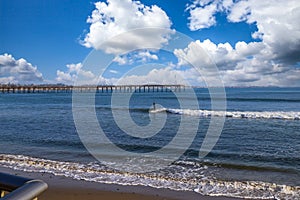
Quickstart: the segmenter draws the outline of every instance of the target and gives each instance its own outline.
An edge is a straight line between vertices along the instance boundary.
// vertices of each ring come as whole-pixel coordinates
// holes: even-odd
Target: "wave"
[[[166,110],[161,110],[161,112],[165,111],[169,113],[183,115],[197,116],[204,117],[212,117],[212,116],[216,117],[237,118],[261,119],[275,119],[294,120],[300,120],[300,112],[288,111],[290,112],[276,111],[260,111],[262,112],[254,111],[224,111],[226,112],[221,111],[201,110],[181,109],[164,109]]]
[[[296,111],[225,111],[221,111],[203,110],[183,109],[163,108],[163,107],[155,109],[156,110],[152,109],[140,107],[141,108],[129,108],[130,111],[148,113],[157,113],[166,112],[171,114],[186,115],[192,116],[207,117],[217,117],[236,118],[257,119],[272,119],[293,120],[300,120],[300,112]],[[128,108],[124,107],[112,107],[114,108],[108,107],[98,107],[98,109],[103,109],[112,110],[110,109],[119,110],[128,110]]]
[[[156,109],[150,109],[149,112],[152,113],[159,113],[167,111],[167,109],[165,108],[160,108]]]
[[[14,155],[0,154],[0,165],[4,167],[8,167],[16,170],[20,170],[30,172],[45,172],[66,177],[70,177],[74,179],[104,183],[110,183],[124,185],[139,185],[148,186],[156,188],[166,188],[179,191],[194,191],[203,195],[218,196],[223,196],[258,199],[300,199],[300,186],[283,185],[272,183],[256,181],[232,181],[216,180],[205,175],[205,171],[209,168],[202,164],[189,161],[178,161],[166,169],[154,172],[142,173],[132,173],[122,172],[110,169],[105,166],[95,162],[85,164],[72,162],[57,161],[32,157],[21,155]]]

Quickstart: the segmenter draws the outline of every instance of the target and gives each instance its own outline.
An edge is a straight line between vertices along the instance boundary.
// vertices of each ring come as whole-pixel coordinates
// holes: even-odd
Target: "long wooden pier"
[[[0,93],[60,93],[64,92],[66,93],[74,91],[79,92],[93,92],[95,91],[99,93],[120,92],[136,92],[140,93],[151,92],[165,92],[176,91],[178,92],[186,90],[186,86],[182,85],[170,85],[148,84],[145,85],[111,85],[79,86],[57,85],[0,85]]]

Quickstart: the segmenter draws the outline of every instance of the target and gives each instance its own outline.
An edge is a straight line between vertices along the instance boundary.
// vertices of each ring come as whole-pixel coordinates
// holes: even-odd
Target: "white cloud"
[[[228,16],[227,17],[229,21],[234,22],[238,22],[246,20],[247,18],[251,13],[251,11],[248,2],[244,1],[240,1],[234,4],[229,8],[229,12],[230,12]]]
[[[110,73],[114,74],[118,74],[119,72],[115,70],[109,70]]]
[[[260,73],[254,73],[244,72],[247,70],[244,68],[240,69],[237,69],[233,70],[223,71],[223,79],[227,84],[227,86],[278,86],[295,87],[299,87],[300,85],[300,69],[298,69],[294,68],[280,73],[273,73],[269,74],[265,73],[266,74]]]
[[[298,22],[300,18],[300,5],[298,0],[283,1],[273,0],[269,1],[253,0],[243,0],[234,2],[230,0],[224,1],[195,0],[193,4],[188,7],[191,15],[189,26],[191,30],[199,30],[216,24],[210,23],[210,19],[215,19],[214,17],[217,12],[224,12],[227,16],[228,21],[234,23],[243,21],[250,24],[255,23],[258,30],[251,35],[254,39],[258,38],[262,41],[246,43],[242,41],[238,42],[233,46],[228,43],[215,44],[209,40],[199,41],[194,42],[194,44],[200,45],[211,57],[218,67],[226,85],[239,86],[266,86],[270,85],[287,86],[300,86],[300,70],[297,65],[300,61],[300,23]],[[204,57],[198,57],[194,55],[190,44],[186,49],[177,50],[173,53],[178,57],[179,65],[185,64],[183,58],[195,60],[194,62],[203,62]],[[206,14],[207,16],[197,20],[193,19]],[[204,20],[206,26],[202,26],[200,20]],[[210,9],[214,5],[215,10]]]
[[[217,74],[209,71],[212,63],[216,64],[219,70],[219,72],[226,86],[267,86],[281,84],[278,86],[287,86],[289,82],[297,83],[295,86],[300,86],[300,75],[298,78],[298,83],[296,82],[297,77],[291,75],[294,73],[299,74],[300,70],[292,66],[287,66],[281,63],[274,61],[268,51],[265,51],[266,48],[263,43],[259,42],[246,43],[244,42],[239,42],[233,47],[228,43],[215,44],[209,40],[201,41],[197,40],[197,41],[190,43],[186,49],[177,49],[173,52],[178,59],[178,65],[187,65],[188,63],[201,67],[200,71],[202,75],[205,75],[207,80],[213,80],[209,78],[216,76]],[[206,50],[207,54],[203,53],[199,54],[194,52],[199,52],[199,47]],[[275,79],[280,77],[280,80]],[[195,70],[194,73],[198,73]]]
[[[138,55],[137,56],[137,57],[142,59],[142,62],[146,62],[148,60],[158,60],[158,56],[154,54],[152,54],[148,51],[139,51]]]
[[[203,7],[198,7],[190,8],[190,15],[189,19],[190,21],[189,26],[190,30],[194,31],[197,30],[201,29],[208,28],[216,24],[216,20],[214,15],[217,11],[217,7],[216,4],[208,4],[210,5],[206,5]]]
[[[150,50],[137,50],[124,55],[119,55],[115,57],[113,61],[118,63],[119,65],[132,64],[136,62],[137,63],[145,63],[151,60],[158,60],[158,56],[155,54],[150,52]]]
[[[194,0],[192,4],[188,5],[186,11],[190,11],[189,12],[190,15],[188,19],[190,20],[189,26],[190,30],[194,31],[210,27],[216,25],[216,19],[215,15],[219,12],[223,12],[227,13],[231,11],[233,11],[230,16],[229,14],[228,16],[228,20],[229,18],[231,22],[236,22],[241,21],[246,19],[247,14],[249,14],[249,8],[247,4],[243,1],[238,1],[238,2],[234,4],[232,0]],[[239,5],[237,6],[232,6],[234,5]]]
[[[281,1],[275,0],[266,1],[254,0],[247,1],[241,1],[233,5],[229,11],[228,18],[231,21],[236,22],[245,21],[248,23],[256,23],[258,30],[257,32],[253,33],[253,37],[262,39],[262,41],[273,53],[275,58],[281,61],[292,63],[295,62],[299,62],[300,54],[300,25],[299,21],[300,15],[300,5],[298,0]],[[249,13],[243,12],[246,7]],[[242,4],[244,6],[239,6]]]
[[[76,63],[78,64],[70,64],[66,65],[67,69],[65,72],[60,70],[57,70],[57,74],[56,81],[59,83],[70,85],[74,84],[77,80],[82,82],[84,84],[109,84],[107,79],[104,78],[100,76],[99,78],[90,71],[83,70],[82,67],[83,67],[81,63]]]
[[[192,72],[193,69],[189,69],[185,71],[175,69],[172,65],[159,69],[153,69],[144,75],[135,75],[135,70],[128,74],[119,78],[105,78],[101,76],[97,77],[89,71],[84,71],[82,68],[82,63],[72,64],[67,65],[67,70],[64,72],[57,69],[57,76],[56,80],[58,83],[62,83],[70,85],[75,84],[76,81],[82,81],[83,84],[87,84],[110,85],[133,85],[156,84],[187,84],[190,80],[194,81],[200,77],[193,75],[196,74]],[[115,74],[119,74],[120,72],[113,70],[109,70],[110,73]],[[79,75],[80,73],[80,80],[78,79]]]
[[[131,64],[131,61],[128,60],[127,56],[119,55],[117,56],[113,59],[113,61],[118,63],[120,65]]]
[[[8,84],[6,83],[25,84],[40,83],[44,82],[42,74],[38,71],[37,67],[26,61],[25,59],[21,58],[17,61],[12,55],[6,54],[2,54],[4,55],[0,55],[0,83]]]
[[[89,29],[89,33],[84,37],[83,45],[89,48],[91,47],[99,50],[103,50],[107,53],[117,54],[126,52],[127,50],[140,49],[146,47],[159,48],[168,41],[168,37],[172,30],[170,29],[171,25],[171,21],[167,15],[162,9],[155,5],[149,6],[144,5],[138,1],[128,0],[107,0],[107,2],[99,2],[95,3],[96,8],[88,19],[87,22],[91,24]],[[115,38],[112,42],[110,39],[122,33],[122,37]],[[153,27],[162,29],[145,30],[141,28],[155,28]],[[133,32],[129,32],[136,29],[141,29]]]
[[[167,68],[157,69],[153,69],[148,73],[145,75],[130,75],[123,77],[115,83],[121,85],[128,85],[132,84],[134,85],[153,84],[166,84],[164,85],[171,84],[185,84],[187,83],[185,79],[183,71],[175,70],[171,67],[165,67]]]
[[[213,18],[217,12],[225,12],[227,15],[228,22],[240,22],[244,21],[247,23],[251,24],[255,23],[258,30],[252,34],[253,38],[257,39],[257,38],[261,39],[266,51],[273,55],[273,58],[279,61],[292,63],[299,62],[300,52],[300,23],[298,22],[300,17],[300,5],[298,0],[281,1],[275,0],[266,1],[256,0],[242,0],[234,3],[231,1],[205,1],[197,0],[190,6],[190,18],[191,20],[206,13],[206,17]],[[191,30],[199,30],[203,28],[197,23],[191,27],[192,21],[190,25]],[[211,12],[211,5],[216,8],[214,12]],[[201,20],[201,18],[197,19]]]
[[[233,0],[194,0],[192,4],[188,5],[186,11],[189,11],[190,16],[188,18],[190,21],[189,26],[190,30],[194,31],[210,27],[216,25],[216,18],[215,16],[217,12],[222,12],[222,11],[226,12],[233,7]],[[243,8],[240,10],[244,12]]]

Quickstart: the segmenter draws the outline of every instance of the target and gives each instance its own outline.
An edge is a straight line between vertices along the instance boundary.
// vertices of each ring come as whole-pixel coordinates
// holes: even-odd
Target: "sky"
[[[267,1],[255,0],[182,0],[178,1],[170,0],[104,0],[100,1],[78,0],[0,0],[0,83],[29,84],[50,84],[54,83],[73,84],[79,79],[87,80],[92,84],[145,84],[150,83],[169,84],[212,85],[220,85],[220,81],[226,86],[244,87],[257,86],[300,87],[300,0],[271,0]],[[178,35],[183,35],[173,49],[168,49]],[[91,59],[97,59],[94,63],[99,69],[90,66]],[[104,66],[106,60],[111,61],[108,66]]]

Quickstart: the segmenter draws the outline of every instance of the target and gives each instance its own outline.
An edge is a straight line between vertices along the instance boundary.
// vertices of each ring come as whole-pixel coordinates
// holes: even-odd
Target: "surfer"
[[[156,110],[156,105],[154,101],[153,104],[153,110]]]

